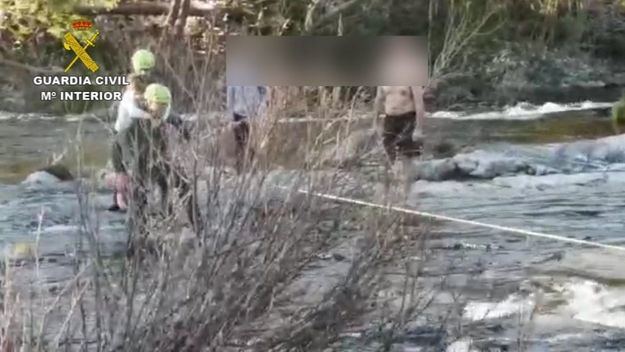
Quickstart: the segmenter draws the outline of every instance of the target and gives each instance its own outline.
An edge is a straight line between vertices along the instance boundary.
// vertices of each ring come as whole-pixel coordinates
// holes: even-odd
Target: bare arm
[[[419,86],[412,86],[411,88],[415,107],[416,117],[417,130],[422,132],[423,130],[425,119],[425,115],[424,104],[423,100],[424,88]]]

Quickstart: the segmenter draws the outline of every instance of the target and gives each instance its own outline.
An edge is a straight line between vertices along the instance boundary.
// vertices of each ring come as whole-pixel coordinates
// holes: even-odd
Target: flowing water
[[[412,184],[407,203],[422,210],[471,220],[624,246],[625,172],[625,136],[616,136],[607,114],[609,104],[586,103],[572,105],[546,104],[538,107],[522,104],[501,111],[475,114],[436,112],[429,121],[429,136],[466,146],[464,151],[452,159],[456,171],[442,175],[431,160],[422,162],[420,167],[433,169],[424,173],[427,177]],[[550,240],[527,238],[492,230],[451,223],[432,224],[429,258],[423,279],[441,288],[427,313],[434,319],[458,300],[459,323],[464,327],[454,336],[420,326],[403,342],[405,349],[416,351],[420,342],[439,343],[448,351],[493,350],[516,350],[518,337],[525,333],[529,351],[625,350],[625,275],[619,269],[625,259],[625,252],[610,252]],[[0,119],[0,245],[10,249],[12,243],[35,241],[38,232],[43,256],[61,257],[71,251],[78,227],[77,183],[53,186],[20,182],[29,174],[45,163],[46,159],[76,139],[78,128],[82,131],[83,150],[68,150],[68,161],[83,156],[88,170],[102,167],[107,159],[109,134],[105,126],[93,119],[85,120],[36,116],[2,113]],[[122,217],[104,211],[110,200],[110,193],[100,189],[90,200],[99,217],[102,240],[112,251],[125,240]],[[460,293],[461,299],[450,299]]]

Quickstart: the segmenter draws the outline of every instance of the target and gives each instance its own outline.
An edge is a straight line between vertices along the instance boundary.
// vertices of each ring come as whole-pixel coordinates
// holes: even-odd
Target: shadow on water
[[[428,120],[428,134],[434,138],[454,141],[454,143],[474,145],[501,142],[520,144],[539,144],[571,142],[582,139],[593,139],[615,134],[607,108],[587,111],[572,111],[553,113],[541,118],[522,120],[508,120],[504,119],[492,120],[464,120],[432,119]]]

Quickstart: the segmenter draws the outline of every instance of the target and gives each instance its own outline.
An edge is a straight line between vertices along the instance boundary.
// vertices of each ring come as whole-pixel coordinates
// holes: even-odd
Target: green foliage
[[[0,9],[5,15],[4,21],[0,22],[0,30],[10,33],[15,41],[23,41],[42,33],[47,33],[52,36],[58,38],[62,37],[66,32],[71,30],[71,23],[75,20],[83,19],[85,18],[71,13],[73,8],[77,6],[102,6],[111,8],[117,5],[120,0],[93,0],[89,1],[73,0],[0,0]],[[78,34],[81,40],[93,34],[92,32],[86,31],[87,33]]]
[[[621,100],[614,105],[612,109],[612,118],[614,126],[620,129],[621,128],[625,125],[625,95]]]

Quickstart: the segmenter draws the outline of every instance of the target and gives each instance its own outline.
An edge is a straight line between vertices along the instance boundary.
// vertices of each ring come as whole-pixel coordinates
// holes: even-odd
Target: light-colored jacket
[[[117,110],[117,119],[115,122],[115,131],[119,133],[129,127],[132,122],[132,119],[150,119],[150,114],[142,109],[138,106],[132,91],[126,90],[122,96],[122,99]],[[171,111],[171,105],[169,105],[161,118],[165,122]]]
[[[131,125],[133,118],[150,118],[150,114],[143,110],[138,107],[134,96],[134,92],[130,89],[126,89],[123,94],[122,99],[119,105],[117,114],[117,118],[114,127],[115,131],[119,133],[127,128]]]
[[[236,114],[248,117],[255,117],[264,114],[268,103],[268,95],[267,88],[259,86],[228,86],[227,91],[227,100],[228,112],[231,114]]]

